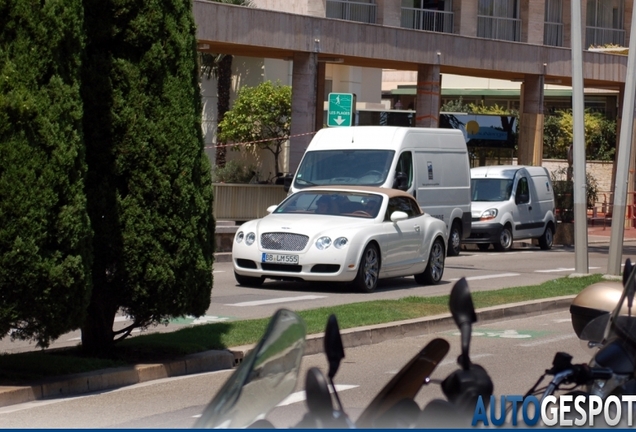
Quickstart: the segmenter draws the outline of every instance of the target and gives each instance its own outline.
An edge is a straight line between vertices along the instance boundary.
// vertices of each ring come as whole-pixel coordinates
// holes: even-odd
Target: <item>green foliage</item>
[[[584,117],[584,125],[586,156],[586,160],[613,160],[616,147],[616,121],[606,119],[601,113],[593,112],[586,110]],[[544,124],[544,158],[550,158],[567,159],[568,150],[573,141],[573,117],[571,109],[563,111],[557,111],[553,116],[546,116]]]
[[[230,160],[222,167],[216,167],[213,173],[213,182],[218,183],[249,183],[254,176],[255,171],[255,167],[251,166],[246,166],[242,163],[235,160]]]
[[[555,207],[557,211],[557,219],[563,222],[572,222],[574,217],[573,212],[574,190],[574,186],[572,178],[572,172],[568,173],[569,167],[562,167],[550,173],[555,196]],[[590,173],[586,171],[586,202],[588,208],[592,208],[598,199],[598,182],[594,176]]]
[[[190,2],[164,0],[104,2],[100,0],[85,0],[87,43],[83,66],[82,94],[84,101],[84,126],[88,168],[87,192],[89,213],[94,231],[93,293],[86,322],[82,329],[82,344],[87,351],[108,350],[117,334],[113,333],[112,324],[116,311],[121,310],[136,321],[118,334],[126,337],[132,329],[166,322],[169,317],[187,315],[201,316],[210,304],[214,234],[210,166],[204,154],[201,127],[201,107],[194,21]]]
[[[278,160],[283,149],[283,145],[290,135],[291,117],[291,87],[267,81],[255,87],[243,87],[240,91],[232,109],[226,113],[224,118],[219,125],[221,130],[219,137],[221,141],[226,142],[244,143],[249,142],[262,141],[254,144],[240,145],[240,149],[252,149],[256,147],[270,151],[275,159],[275,172],[280,172]]]
[[[90,243],[91,233],[84,192],[85,165],[81,126],[82,106],[79,89],[83,10],[81,0],[54,0],[43,2],[19,0],[0,1],[0,335],[6,335],[11,330],[11,338],[35,340],[43,348],[59,336],[81,326],[90,291]]]

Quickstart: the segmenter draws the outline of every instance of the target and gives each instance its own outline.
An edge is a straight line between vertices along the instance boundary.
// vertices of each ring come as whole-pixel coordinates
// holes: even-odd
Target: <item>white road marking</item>
[[[213,270],[213,273],[223,273],[226,271],[218,270]]]
[[[301,402],[306,400],[306,394],[304,390],[303,391],[299,391],[291,394],[276,406],[280,407],[289,405],[295,403]],[[350,389],[360,387],[357,385],[341,385],[339,384],[335,386],[337,391],[340,392]],[[329,389],[330,393],[333,393],[333,390],[330,385]]]
[[[561,272],[571,272],[575,271],[575,268],[557,268],[555,269],[539,270],[535,270],[535,272],[542,273]],[[589,269],[597,269],[601,267],[599,267],[589,267]]]
[[[571,318],[566,318],[564,319],[560,319],[552,320],[557,323],[571,322]]]
[[[519,276],[521,274],[515,273],[503,273],[501,274],[486,275],[480,276],[476,276],[468,277],[464,278],[468,281],[475,280],[481,280],[498,278]],[[455,278],[451,279],[448,280],[452,281],[456,281],[460,279],[461,278]]]
[[[556,342],[573,338],[577,337],[576,336],[575,334],[570,334],[568,335],[564,335],[548,339],[538,340],[534,342],[530,342],[521,344],[518,344],[518,346],[527,347],[532,347],[545,344]]]
[[[256,301],[251,301],[232,304],[224,304],[227,306],[235,306],[239,307],[254,306],[266,305],[280,303],[309,300],[314,300],[328,297],[326,296],[306,295],[308,296],[290,297],[284,297],[272,299]]]

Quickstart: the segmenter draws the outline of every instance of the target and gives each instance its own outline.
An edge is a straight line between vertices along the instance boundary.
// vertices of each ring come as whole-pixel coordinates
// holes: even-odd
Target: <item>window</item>
[[[395,177],[397,184],[394,185],[394,187],[402,190],[407,190],[411,187],[413,180],[413,167],[412,154],[410,151],[406,151],[401,154],[396,166],[396,173]],[[398,180],[398,173],[402,173],[406,176],[405,180]],[[400,187],[399,181],[404,181],[407,182]]]
[[[477,36],[482,38],[495,39],[514,41],[520,41],[521,20],[519,18],[519,4],[518,0],[479,0],[478,5],[478,21]]]
[[[332,18],[374,24],[376,23],[376,7],[375,0],[327,0],[326,5],[326,18]]]
[[[624,19],[624,0],[587,0],[586,19],[586,46],[601,46],[609,44],[624,46],[625,42]]]
[[[546,0],[545,3],[544,45],[555,46],[563,46],[563,4],[562,0]]]
[[[452,0],[402,0],[401,17],[401,27],[422,30],[441,32],[452,33],[453,29],[453,23]]]
[[[528,203],[530,198],[527,178],[523,177],[518,180],[517,189],[515,195],[515,199],[517,204],[524,204]]]

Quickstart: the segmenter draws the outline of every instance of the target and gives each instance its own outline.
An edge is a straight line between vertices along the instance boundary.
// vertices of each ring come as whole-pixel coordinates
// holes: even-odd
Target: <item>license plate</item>
[[[280,254],[262,253],[262,263],[266,263],[288,264],[293,265],[298,264],[299,260],[299,255],[288,255]]]

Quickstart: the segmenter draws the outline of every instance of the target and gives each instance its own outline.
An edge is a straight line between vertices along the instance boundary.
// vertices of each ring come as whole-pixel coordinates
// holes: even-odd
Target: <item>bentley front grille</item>
[[[285,233],[265,233],[261,235],[261,245],[264,249],[284,251],[300,251],[304,249],[308,241],[309,237],[304,235]]]

